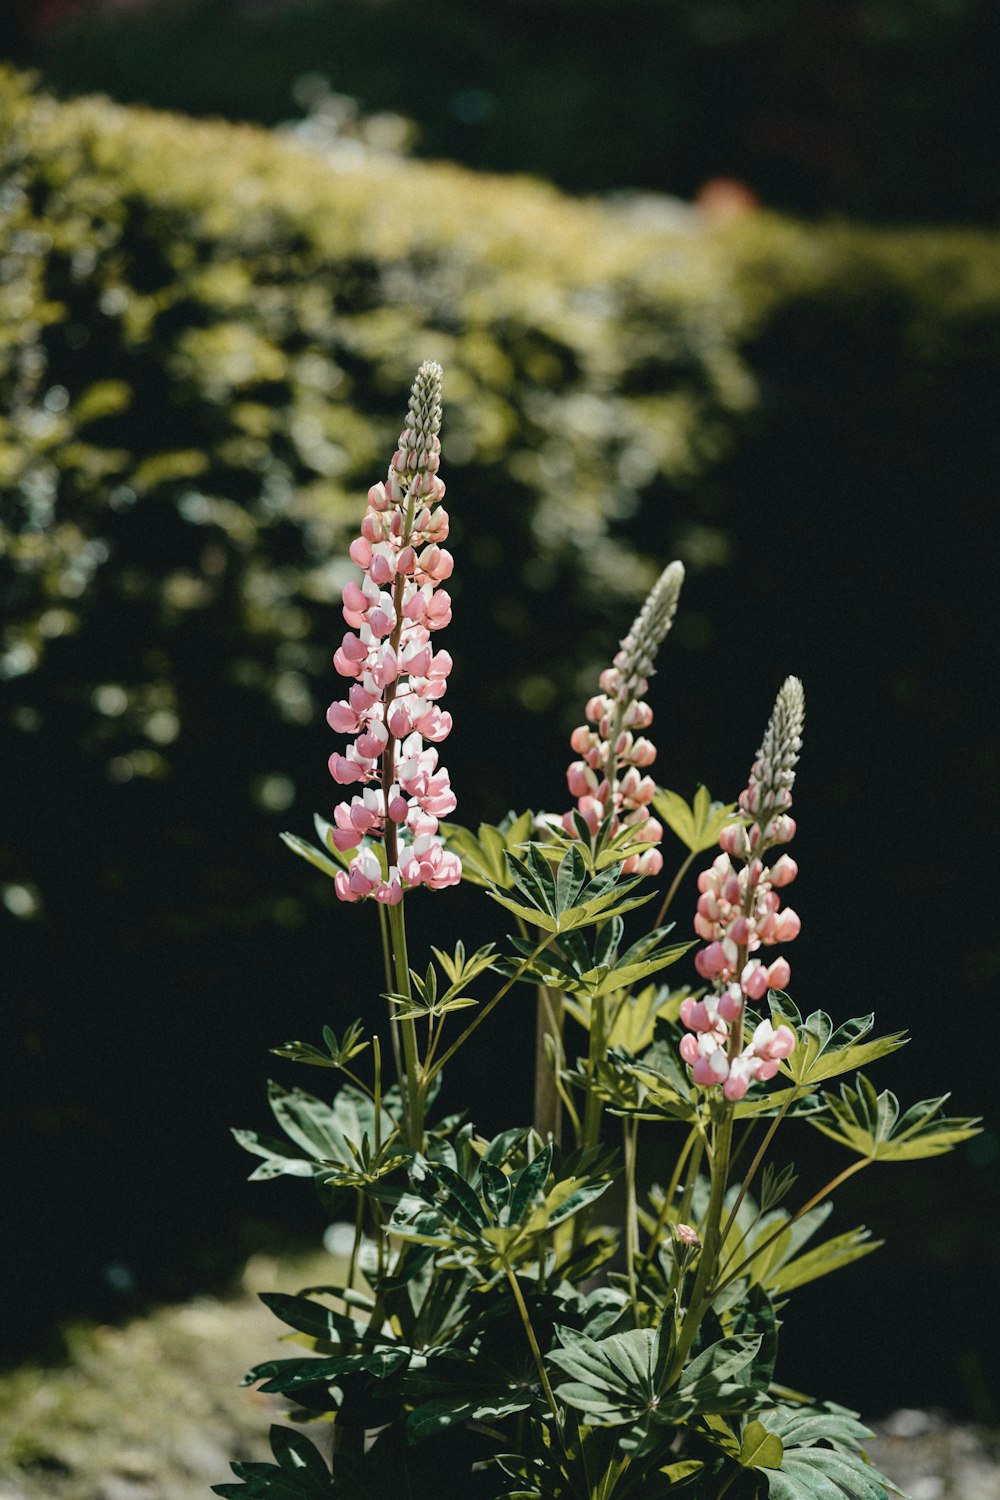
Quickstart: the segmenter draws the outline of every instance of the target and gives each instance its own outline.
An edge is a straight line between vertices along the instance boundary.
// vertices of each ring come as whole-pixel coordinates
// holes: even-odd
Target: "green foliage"
[[[470,883],[483,887],[509,890],[514,883],[505,857],[507,853],[517,854],[531,837],[534,821],[530,811],[517,815],[510,811],[499,825],[480,823],[477,835],[459,825],[444,821],[439,825],[448,849],[458,855],[462,862],[462,879]]]
[[[722,829],[733,819],[735,804],[722,804],[711,800],[707,788],[699,786],[690,807],[679,794],[659,788],[653,798],[653,805],[660,817],[693,854],[716,847]]]
[[[898,1098],[888,1089],[878,1094],[868,1078],[858,1073],[854,1088],[842,1083],[839,1097],[825,1091],[823,1112],[810,1117],[810,1124],[867,1161],[907,1161],[944,1154],[980,1131],[979,1119],[967,1117],[946,1117],[940,1112],[950,1095],[920,1101],[901,1114]]]
[[[618,862],[591,876],[583,852],[573,843],[554,870],[539,846],[531,845],[524,860],[507,853],[505,857],[512,885],[521,900],[495,889],[490,892],[494,899],[521,920],[545,932],[562,935],[599,923],[609,922],[652,899],[652,892],[638,897],[628,895],[639,883],[641,876],[623,877]]]
[[[775,1025],[783,1022],[795,1029],[797,1040],[796,1048],[781,1069],[799,1084],[814,1084],[864,1066],[901,1048],[909,1040],[904,1033],[896,1033],[866,1041],[874,1025],[874,1014],[846,1021],[836,1028],[825,1012],[815,1011],[804,1020],[787,996],[780,994],[771,999],[771,1011]]]

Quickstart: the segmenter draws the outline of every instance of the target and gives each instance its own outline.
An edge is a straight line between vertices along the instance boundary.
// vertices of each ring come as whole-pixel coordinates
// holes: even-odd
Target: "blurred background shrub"
[[[798,212],[841,211],[870,219],[997,223],[995,149],[1000,117],[993,62],[1000,49],[1000,10],[992,0],[613,0],[500,0],[470,5],[467,0],[5,0],[7,55],[41,66],[50,80],[70,92],[102,87],[124,101],[272,124],[293,112],[292,83],[299,75],[324,73],[337,91],[360,100],[367,112],[391,110],[417,121],[421,154],[453,158],[485,170],[535,172],[577,193],[632,187],[692,195],[701,184],[720,175],[744,180],[767,204]]]
[[[568,732],[647,584],[670,555],[689,565],[683,607],[654,691],[660,780],[690,796],[697,778],[728,798],[742,785],[776,687],[789,670],[805,678],[810,710],[799,800],[804,940],[796,957],[795,999],[845,1015],[876,1008],[883,1029],[913,1026],[918,1042],[885,1073],[905,1096],[953,1087],[962,1113],[988,1107],[994,1060],[946,1030],[989,1007],[1000,968],[995,926],[973,914],[982,851],[996,844],[996,742],[982,732],[994,640],[984,609],[995,575],[1000,265],[995,234],[813,225],[752,212],[725,226],[672,205],[569,200],[548,186],[398,158],[359,127],[347,160],[250,128],[187,121],[90,99],[60,105],[9,70],[0,77],[0,440],[4,813],[0,847],[11,1076],[0,1099],[0,1132],[19,1144],[8,1167],[8,1275],[22,1288],[2,1327],[13,1356],[71,1312],[106,1316],[223,1280],[243,1252],[292,1232],[315,1234],[319,1211],[298,1183],[247,1187],[228,1125],[264,1125],[265,1049],[332,1020],[379,1014],[375,929],[276,844],[281,827],[302,833],[334,800],[325,765],[345,545],[391,452],[415,364],[436,357],[446,366],[444,460],[457,558],[449,762],[465,822],[529,802],[562,809]],[[862,1218],[894,1243],[852,1282],[850,1293],[898,1364],[894,1404],[930,1401],[993,1416],[996,1306],[973,1328],[964,1312],[967,1269],[990,1257],[998,1220],[996,1122],[959,1162],[898,1172],[886,1203],[877,1179],[844,1196],[841,1229]],[[529,1000],[514,999],[448,1097],[460,1105],[473,1085],[484,1129],[528,1113]],[[788,1341],[785,1380],[883,1406],[886,1381],[825,1329],[817,1352],[804,1314]],[[418,900],[417,917],[479,939],[498,930],[483,901],[452,893]]]

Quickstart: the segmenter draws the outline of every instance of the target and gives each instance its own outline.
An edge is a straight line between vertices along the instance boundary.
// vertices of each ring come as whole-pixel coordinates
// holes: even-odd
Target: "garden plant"
[[[452,662],[437,637],[450,621],[448,523],[440,475],[441,369],[423,364],[386,481],[373,486],[351,557],[360,572],[342,591],[346,631],[333,663],[349,686],[327,712],[331,728],[351,741],[329,758],[341,798],[330,822],[316,818],[320,848],[288,833],[285,843],[332,879],[340,900],[357,905],[358,944],[370,941],[377,921],[385,962],[385,1028],[377,1035],[338,1015],[318,1043],[287,1042],[280,1056],[342,1075],[333,1100],[272,1084],[269,1103],[285,1140],[240,1129],[238,1141],[261,1160],[253,1178],[310,1177],[331,1217],[353,1204],[353,1249],[337,1283],[264,1297],[301,1351],[254,1367],[245,1378],[288,1402],[291,1423],[272,1427],[273,1463],[234,1463],[237,1482],[214,1487],[221,1496],[299,1500],[328,1495],[607,1500],[683,1493],[695,1500],[882,1500],[894,1486],[865,1459],[866,1429],[851,1410],[783,1386],[777,1373],[778,1330],[793,1292],[876,1248],[865,1228],[822,1236],[837,1185],[871,1165],[940,1155],[976,1133],[976,1121],[944,1114],[947,1095],[903,1107],[863,1071],[904,1044],[902,1033],[875,1036],[873,1015],[843,1020],[792,1001],[787,948],[801,925],[784,896],[794,878],[792,792],[802,742],[804,691],[794,676],[781,685],[739,799],[720,804],[702,786],[691,803],[656,784],[646,689],[683,588],[681,564],[666,567],[604,673],[573,737],[566,812],[520,811],[473,833],[450,820],[457,802],[438,752],[452,725],[441,704]],[[487,1139],[467,1115],[435,1112],[443,1072],[473,1035],[492,1024],[519,1027],[535,1060],[534,1117]],[[406,930],[414,890],[439,891],[468,880],[506,917],[495,944],[447,951]],[[795,1119],[842,1146],[848,1160],[831,1180],[806,1187],[772,1154],[780,1126]],[[696,913],[677,912],[684,874],[700,865]],[[676,872],[664,867],[664,823],[688,851]],[[421,927],[442,897],[417,898]]]

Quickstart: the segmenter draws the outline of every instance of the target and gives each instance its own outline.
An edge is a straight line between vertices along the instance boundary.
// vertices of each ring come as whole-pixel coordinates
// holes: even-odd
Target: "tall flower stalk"
[[[625,830],[634,844],[648,846],[630,853],[621,866],[624,875],[657,875],[664,865],[659,846],[664,828],[649,812],[657,784],[648,773],[657,756],[656,747],[644,733],[652,723],[654,713],[645,699],[659,649],[673,622],[684,577],[683,564],[674,560],[661,573],[614,657],[599,679],[599,692],[586,703],[586,723],[574,729],[570,743],[578,757],[567,768],[567,783],[577,807],[563,815],[562,828],[571,838],[578,838],[577,816],[582,817],[593,836],[604,826],[611,838]],[[546,988],[539,994],[536,1027],[535,1123],[541,1134],[560,1139],[561,1109],[553,1071],[562,1053],[563,1005],[560,993]],[[591,1017],[590,1052],[593,1067],[606,1046],[603,1001],[596,1001]],[[599,1099],[593,1090],[588,1094],[583,1139],[595,1145],[600,1115]]]
[[[799,916],[789,908],[781,911],[778,890],[793,881],[798,871],[794,860],[784,852],[769,866],[764,856],[791,841],[797,827],[789,812],[804,719],[804,693],[799,679],[789,676],[781,688],[739,805],[744,820],[724,827],[719,841],[723,851],[700,877],[695,930],[709,944],[695,956],[695,967],[713,988],[703,1000],[685,999],[679,1015],[688,1032],[678,1048],[695,1084],[708,1089],[722,1088],[713,1113],[709,1200],[697,1273],[675,1353],[672,1372],[675,1378],[682,1370],[710,1301],[725,1237],[722,1218],[731,1165],[734,1107],[753,1083],[770,1080],[797,1043],[789,1027],[761,1019],[745,1043],[745,1005],[788,983],[791,968],[782,956],[765,965],[757,955],[761,948],[793,940],[800,930]]]
[[[690,1065],[693,1082],[702,1087],[720,1086],[729,1102],[741,1100],[752,1082],[770,1079],[795,1045],[790,1029],[762,1019],[745,1045],[744,1018],[747,1001],[758,1002],[772,989],[782,989],[789,983],[790,967],[784,956],[765,964],[759,950],[794,940],[800,929],[800,920],[792,908],[781,909],[779,890],[794,881],[798,865],[786,852],[769,865],[765,856],[792,840],[796,825],[789,813],[804,716],[804,696],[800,680],[791,676],[783,683],[739,806],[746,821],[726,826],[719,840],[723,851],[698,879],[700,895],[694,924],[697,934],[708,943],[695,957],[697,972],[713,986],[704,1000],[685,999],[680,1016],[689,1033],[680,1044],[681,1057]]]
[[[593,834],[608,817],[612,836],[625,827],[633,833],[635,842],[650,845],[647,850],[628,856],[622,872],[655,875],[662,869],[663,859],[658,847],[664,829],[648,811],[657,787],[652,777],[645,773],[656,759],[656,748],[642,732],[652,723],[653,711],[644,700],[658,651],[673,621],[684,576],[683,564],[675,560],[662,572],[609,667],[599,677],[600,692],[589,700],[585,709],[587,723],[574,730],[570,744],[579,757],[567,769],[567,785],[577,801],[577,810]],[[572,837],[577,834],[572,811],[564,814],[563,827]]]
[[[438,822],[457,806],[447,770],[440,766],[437,747],[451,731],[452,719],[439,705],[453,662],[447,651],[434,649],[431,637],[451,620],[451,599],[443,584],[453,573],[453,556],[443,545],[450,529],[440,474],[441,366],[425,361],[414,380],[405,424],[385,480],[372,486],[360,534],[350,545],[350,555],[364,575],[343,588],[343,615],[348,628],[333,658],[337,671],[352,682],[346,699],[331,703],[326,720],[336,732],[355,736],[345,754],[333,752],[328,767],[337,784],[360,789],[335,806],[332,839],[339,851],[359,850],[346,869],[335,876],[336,895],[345,903],[371,898],[388,908],[392,963],[396,986],[409,995],[409,974],[402,900],[405,889],[423,884],[436,890],[459,882],[462,863],[442,845]],[[402,1021],[410,1145],[420,1143],[420,1084],[413,1023]]]

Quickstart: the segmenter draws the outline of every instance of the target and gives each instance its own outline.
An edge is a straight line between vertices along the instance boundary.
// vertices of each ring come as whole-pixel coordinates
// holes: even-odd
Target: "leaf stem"
[[[669,888],[653,925],[655,929],[662,926],[665,915],[679,887],[681,881],[687,872],[696,856],[696,851],[692,850],[680,866]]]
[[[623,1148],[625,1171],[626,1205],[625,1242],[626,1264],[630,1299],[634,1316],[638,1325],[638,1301],[636,1267],[639,1227],[636,1194],[636,1174],[638,1118],[623,1116]]]
[[[529,957],[524,959],[515,972],[486,1004],[446,1051],[428,1071],[425,1083],[430,1083],[500,1001],[523,975],[539,955],[557,936],[555,932],[546,934]]]
[[[386,992],[394,989],[390,932],[386,906],[377,902],[377,906],[382,946]],[[404,1071],[399,1032],[399,1024],[394,1011],[390,1005],[389,1017],[391,1041],[398,1085],[402,1094],[404,1087]]]
[[[662,1203],[646,1250],[642,1259],[641,1266],[644,1270],[651,1264],[653,1256],[660,1241],[670,1207],[677,1189],[686,1159],[699,1137],[696,1127],[692,1127],[688,1134],[687,1140],[678,1156],[669,1184],[665,1190]]]
[[[709,1300],[713,1299],[752,1264],[753,1260],[771,1245],[795,1223],[827,1197],[845,1181],[863,1168],[873,1163],[871,1158],[857,1160],[831,1180],[825,1187],[817,1192],[771,1235],[760,1245],[756,1246],[751,1254],[711,1290]]]
[[[797,1092],[793,1091],[771,1123],[745,1175],[722,1232],[720,1242],[721,1252],[736,1220],[738,1213],[755,1175],[780,1124],[797,1096]]]
[[[543,1392],[553,1416],[558,1437],[565,1453],[565,1444],[560,1413],[548,1376],[526,1304],[515,1274],[504,1258],[501,1263],[515,1299],[539,1376]]]
[[[710,1304],[709,1286],[717,1268],[720,1246],[720,1226],[729,1171],[734,1109],[726,1104],[721,1120],[717,1126],[711,1157],[711,1191],[702,1237],[702,1249],[689,1305],[683,1321],[667,1384],[668,1388],[674,1384],[682,1372],[705,1312]]]
[[[413,1020],[403,1017],[399,1023],[402,1039],[405,1068],[406,1130],[407,1145],[416,1152],[423,1150],[424,1123],[423,1119],[424,1085],[419,1062],[415,1024]],[[398,993],[406,997],[408,1002],[412,999],[407,951],[403,897],[397,904],[389,906],[388,911],[395,971],[395,986]]]
[[[607,1049],[607,1035],[605,997],[599,994],[594,995],[591,1002],[587,1067],[587,1094],[585,1104],[582,1145],[585,1149],[597,1147],[600,1137],[600,1124],[603,1111],[603,1103],[595,1086],[599,1063],[603,1060]]]

